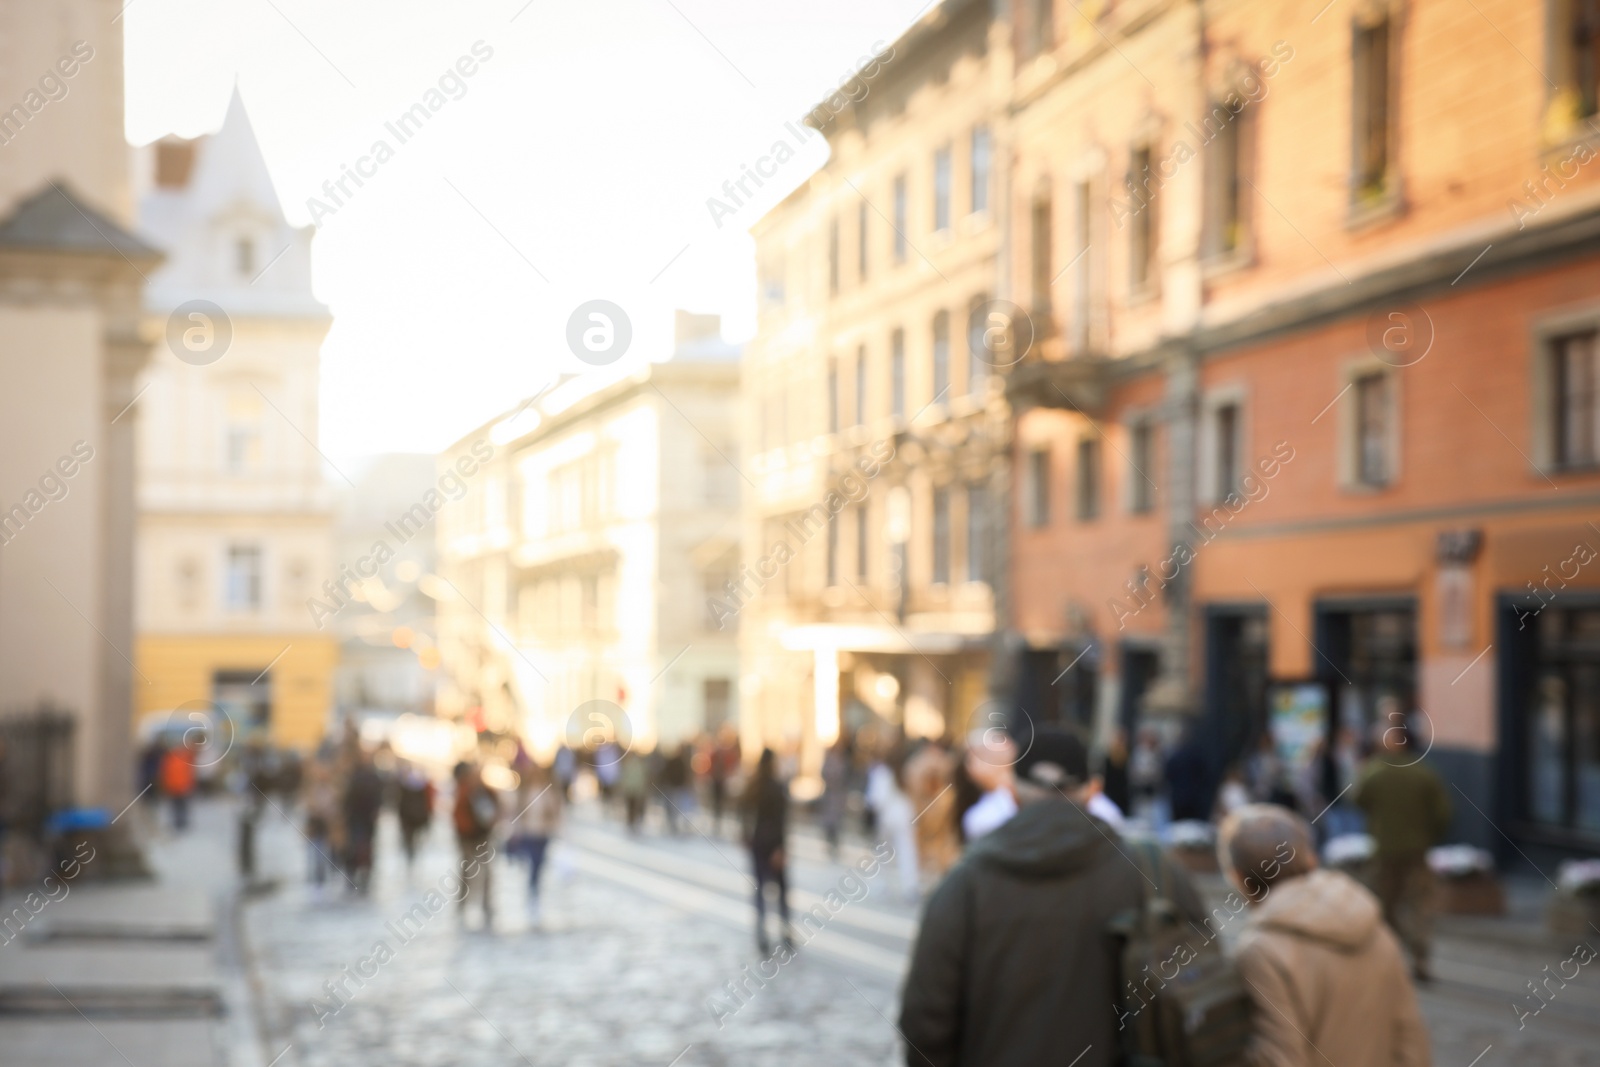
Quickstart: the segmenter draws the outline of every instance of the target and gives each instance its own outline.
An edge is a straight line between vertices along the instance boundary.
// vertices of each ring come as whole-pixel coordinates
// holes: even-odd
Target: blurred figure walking
[[[549,845],[560,829],[563,805],[559,784],[554,781],[551,772],[535,763],[530,763],[524,771],[517,793],[518,811],[511,824],[507,852],[525,857],[529,865],[527,908],[530,924],[538,925],[540,916],[540,878]]]
[[[1451,822],[1451,802],[1441,778],[1422,761],[1405,726],[1393,724],[1382,733],[1384,752],[1374,759],[1356,789],[1355,803],[1366,814],[1369,832],[1376,842],[1377,890],[1385,919],[1411,952],[1414,976],[1421,982],[1431,981],[1430,960],[1435,890],[1433,874],[1427,863],[1427,851],[1443,839]]]
[[[324,760],[314,759],[307,773],[303,793],[303,801],[305,812],[305,834],[310,845],[309,868],[312,900],[320,903],[325,895],[328,873],[336,869],[334,856],[333,829],[338,807],[338,796],[335,788],[331,769]]]
[[[435,793],[434,785],[416,764],[407,762],[401,768],[397,778],[397,814],[408,873],[414,865],[418,842],[431,823]]]
[[[842,826],[848,805],[851,763],[850,743],[848,737],[842,734],[826,753],[821,770],[823,789],[819,804],[818,818],[828,845],[830,857],[837,860]]]
[[[1245,1051],[1244,1067],[1307,1067],[1328,1062],[1386,1067],[1424,1067],[1431,1062],[1428,1037],[1397,940],[1381,921],[1379,903],[1368,890],[1344,873],[1320,869],[1309,825],[1286,808],[1255,803],[1241,808],[1223,820],[1218,839],[1218,860],[1233,886],[1252,904],[1237,950],[1238,969],[1255,1004],[1250,1042]]]
[[[646,761],[637,753],[630,751],[621,757],[616,787],[624,802],[626,825],[630,833],[637,834],[643,821],[649,785],[649,775]]]
[[[709,774],[710,796],[713,821],[712,834],[720,834],[722,818],[730,793],[731,783],[739,771],[741,760],[740,744],[736,733],[731,725],[725,723],[719,730],[716,745],[712,753]]]
[[[788,794],[787,785],[777,776],[775,752],[766,747],[759,758],[755,775],[744,792],[742,804],[745,843],[751,854],[756,883],[755,898],[758,948],[764,959],[771,951],[765,924],[766,907],[765,890],[769,883],[776,887],[778,911],[783,933],[783,944],[792,950],[793,944],[787,896],[787,856],[786,849]]]
[[[345,828],[346,852],[345,864],[355,892],[365,895],[369,890],[377,821],[383,802],[384,791],[383,782],[369,752],[361,751],[346,783],[341,805]]]
[[[689,755],[686,746],[678,745],[665,759],[661,767],[658,786],[664,802],[664,812],[669,833],[673,836],[681,836],[688,811],[692,808],[693,802],[690,790],[691,774]]]
[[[193,743],[186,737],[182,744],[170,748],[162,756],[160,766],[160,784],[163,793],[169,798],[174,829],[180,832],[188,829],[190,802],[196,783]]]
[[[493,904],[489,842],[501,814],[498,800],[494,793],[483,781],[480,769],[471,763],[458,766],[453,819],[458,841],[462,882],[458,916],[460,923],[465,924],[470,899],[475,895],[479,898],[485,929],[492,927]]]
[[[865,801],[874,814],[875,831],[892,845],[899,873],[901,897],[909,902],[919,899],[919,867],[912,806],[902,786],[901,775],[905,757],[903,747],[896,746],[874,762],[868,773]]]

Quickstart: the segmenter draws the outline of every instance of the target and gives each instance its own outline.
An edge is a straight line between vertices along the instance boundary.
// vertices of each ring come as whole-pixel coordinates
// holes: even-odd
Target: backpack
[[[1119,914],[1110,924],[1110,933],[1116,943],[1119,972],[1116,1006],[1122,1067],[1228,1067],[1239,1062],[1250,1034],[1252,1003],[1246,986],[1216,940],[1208,940],[1178,911],[1171,898],[1171,874],[1157,842],[1128,841],[1144,890],[1138,907]]]

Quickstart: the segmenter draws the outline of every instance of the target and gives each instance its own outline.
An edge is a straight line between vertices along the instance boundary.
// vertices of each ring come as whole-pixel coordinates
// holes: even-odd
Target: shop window
[[[1549,357],[1552,400],[1553,457],[1557,466],[1566,468],[1600,465],[1600,346],[1597,342],[1597,331],[1590,330],[1554,339]]]

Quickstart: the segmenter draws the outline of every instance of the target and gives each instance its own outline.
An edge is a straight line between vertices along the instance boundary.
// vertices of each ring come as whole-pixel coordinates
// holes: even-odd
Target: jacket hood
[[[1375,934],[1381,921],[1381,909],[1375,897],[1354,879],[1338,871],[1319,869],[1309,874],[1274,884],[1257,910],[1253,920],[1257,927],[1320,941],[1345,951],[1354,951],[1364,946]]]
[[[1009,821],[981,839],[969,849],[966,861],[1025,877],[1050,878],[1072,873],[1090,866],[1101,844],[1112,831],[1104,829],[1070,800],[1050,798],[1026,805]]]

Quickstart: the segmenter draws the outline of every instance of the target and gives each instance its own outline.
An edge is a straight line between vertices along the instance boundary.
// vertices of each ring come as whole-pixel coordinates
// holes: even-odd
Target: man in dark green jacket
[[[1112,829],[1084,812],[1101,783],[1089,775],[1087,752],[1077,736],[1042,729],[1016,767],[1017,815],[978,841],[949,873],[928,902],[904,990],[900,1028],[909,1045],[906,1063],[915,1067],[1031,1067],[1045,1063],[1106,1067],[1118,1062],[1117,950],[1107,928],[1113,916],[1139,904],[1146,887],[1129,849]],[[1175,905],[1204,931],[1204,906],[1180,870],[1168,874]]]
[[[1426,765],[1404,726],[1391,726],[1383,733],[1383,752],[1370,763],[1357,786],[1354,801],[1366,814],[1369,833],[1376,841],[1377,891],[1387,922],[1411,953],[1414,977],[1423,982],[1431,980],[1429,965],[1435,890],[1433,875],[1427,863],[1427,851],[1443,840],[1451,823],[1451,800],[1439,775]]]

